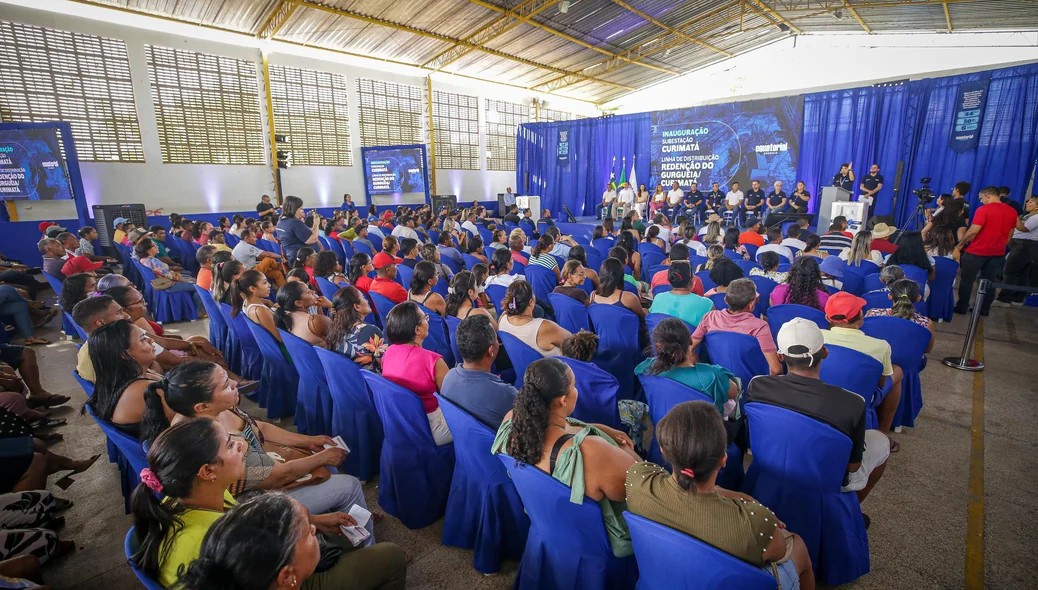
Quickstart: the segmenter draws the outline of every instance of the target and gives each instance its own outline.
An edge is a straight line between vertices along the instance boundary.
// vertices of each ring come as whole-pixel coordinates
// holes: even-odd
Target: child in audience
[[[935,339],[935,334],[932,320],[924,315],[917,313],[915,306],[922,298],[918,284],[914,281],[909,279],[900,279],[891,284],[888,296],[892,302],[892,308],[873,308],[866,313],[865,317],[897,317],[911,321],[931,331],[931,339],[926,351],[931,352]]]
[[[708,298],[711,296],[720,293],[725,293],[731,282],[744,277],[744,272],[735,262],[725,256],[723,256],[714,262],[709,274],[710,278],[716,285],[703,295]]]
[[[319,297],[307,283],[294,281],[287,283],[278,290],[277,297],[278,306],[274,311],[275,326],[280,329],[290,333],[302,339],[311,345],[323,347],[330,327],[330,319],[319,311],[318,302]]]

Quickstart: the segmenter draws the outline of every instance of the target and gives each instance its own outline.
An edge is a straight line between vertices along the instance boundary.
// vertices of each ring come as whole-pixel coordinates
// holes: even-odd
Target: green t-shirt
[[[702,321],[703,316],[714,308],[713,302],[709,299],[692,293],[685,295],[678,295],[671,292],[664,292],[655,296],[649,313],[658,313],[681,319],[695,327]]]

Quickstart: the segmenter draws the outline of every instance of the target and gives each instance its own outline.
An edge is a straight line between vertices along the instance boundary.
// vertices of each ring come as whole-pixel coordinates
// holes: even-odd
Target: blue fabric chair
[[[920,292],[924,291],[928,281],[928,272],[924,269],[914,265],[903,264],[899,267],[904,271],[906,278],[913,280],[919,285]]]
[[[703,401],[713,404],[713,399],[701,392],[666,377],[643,374],[638,377],[644,390],[652,421],[654,426],[677,404],[688,401]],[[740,490],[744,476],[743,465],[743,451],[733,442],[727,448],[728,460],[726,466],[718,473],[717,484],[729,490]],[[648,455],[649,460],[671,470],[670,464],[664,459],[654,432]]]
[[[513,365],[516,375],[516,380],[514,386],[518,389],[522,387],[524,374],[527,367],[535,361],[544,357],[541,354],[514,336],[500,330],[498,333],[501,340]]]
[[[893,427],[902,426],[914,427],[914,422],[920,411],[923,404],[920,375],[926,361],[925,352],[932,336],[929,330],[909,320],[895,317],[870,317],[865,319],[861,329],[867,335],[884,340],[890,344],[892,351],[891,363],[902,368],[903,374],[901,399],[892,423]]]
[[[386,324],[386,319],[389,312],[395,305],[392,301],[382,295],[372,291],[368,293],[368,295],[377,316],[378,315],[383,330]]]
[[[726,293],[715,293],[708,298],[713,302],[715,310],[723,310],[728,308],[728,305],[726,301]],[[757,316],[759,312],[759,306],[755,306],[754,315]]]
[[[147,590],[166,590],[156,579],[152,578],[138,568],[134,561],[130,558],[140,550],[139,542],[135,533],[135,529],[132,525],[125,537],[124,544],[124,551],[127,562],[138,579]]]
[[[510,275],[516,275],[525,276],[526,270],[527,265],[517,261],[513,261],[512,269],[509,272]]]
[[[679,588],[686,590],[711,590],[725,588],[744,590],[775,590],[776,581],[773,575],[686,534],[625,510],[624,517],[629,527],[640,574],[637,590],[668,590]]]
[[[150,311],[158,323],[164,323],[195,320],[199,317],[191,292],[154,289],[150,281],[156,276],[153,271],[144,266],[140,262],[133,260],[133,264],[145,279],[145,290],[144,295],[147,300]]]
[[[652,342],[652,336],[655,329],[659,323],[667,319],[672,319],[672,316],[660,313],[651,313],[646,315],[645,319],[647,328],[649,332],[653,354],[655,354],[655,349],[654,342]],[[682,320],[688,328],[690,332],[694,332],[696,327]]]
[[[738,259],[740,260],[736,260],[736,264],[744,271],[744,275],[748,277],[751,270],[755,268],[761,268],[759,264],[751,260]]]
[[[593,247],[585,247],[585,256],[587,263],[587,267],[597,272],[600,270],[602,263],[606,257],[599,251]]]
[[[440,295],[445,299],[448,297],[449,284],[447,280],[440,278],[432,287],[432,291]]]
[[[638,316],[633,312],[619,306],[607,304],[591,304],[587,310],[595,331],[599,338],[599,346],[596,363],[616,378],[619,384],[622,397],[633,397],[629,392],[634,392],[634,368],[645,357],[639,345],[639,333],[640,325]]]
[[[535,295],[538,300],[546,302],[550,301],[549,296],[558,284],[557,277],[553,271],[532,263],[526,268],[525,275],[526,279],[530,284],[533,289]]]
[[[66,322],[71,325],[72,328],[75,335],[79,337],[81,341],[86,342],[88,336],[85,332],[79,325],[75,323],[70,313],[66,312],[63,312],[63,322]]]
[[[785,323],[794,318],[798,317],[810,320],[817,324],[820,329],[829,329],[829,323],[824,313],[811,307],[797,304],[781,304],[769,306],[767,318],[773,337],[776,337],[779,330]]]
[[[602,520],[602,511],[597,503],[585,497],[580,505],[570,502],[571,489],[534,466],[519,463],[509,455],[501,454],[497,457],[504,463],[530,518],[530,530],[513,588],[517,590],[576,590],[581,589],[628,590],[634,587],[637,576],[637,565],[633,557],[618,558],[614,556]]]
[[[482,263],[481,261],[472,255],[467,253],[462,253],[462,257],[465,263],[466,269],[471,271],[476,264]]]
[[[119,430],[113,425],[98,418],[88,404],[83,407],[100,427],[107,438],[110,450],[113,444],[116,450],[116,462],[120,472],[120,479],[121,489],[124,500],[124,509],[126,513],[130,514],[130,497],[140,482],[139,472],[148,466],[146,454],[141,447],[141,442]]]
[[[747,472],[744,491],[769,508],[793,531],[800,535],[806,544],[818,582],[832,586],[848,583],[868,573],[870,568],[868,540],[856,492],[840,492],[852,446],[848,437],[825,423],[780,407],[758,403],[748,403],[746,409],[754,458]]]
[[[889,296],[889,292],[873,292],[871,293],[867,293],[862,297],[866,302],[864,309],[864,311],[868,311],[872,309],[888,309],[892,308],[893,303]]]
[[[866,401],[866,429],[875,429],[879,426],[875,407],[877,387],[883,371],[882,363],[861,352],[841,346],[827,345],[828,355],[821,366],[821,380],[828,384],[837,386],[859,395]]]
[[[754,311],[755,317],[761,317],[761,314],[768,315],[768,310],[770,306],[770,298],[772,291],[779,285],[773,280],[764,276],[748,276],[749,279],[754,282],[758,295],[758,301]]]
[[[245,323],[244,314],[239,314],[236,318],[231,318],[231,309],[228,304],[219,304],[221,314],[228,326],[228,336],[227,343],[228,349],[224,354],[237,358],[242,370],[237,373],[253,380],[261,380],[263,364],[263,358],[255,339]],[[259,391],[253,396],[258,398]]]
[[[455,360],[456,364],[460,365],[463,361],[463,359],[457,345],[457,339],[456,334],[462,320],[454,316],[447,315],[443,318],[446,325],[448,338],[453,356]]]
[[[405,289],[410,290],[410,285],[413,275],[413,269],[403,264],[397,265],[397,273],[394,280],[403,286]]]
[[[65,313],[62,318],[62,330],[67,336],[71,337],[77,334],[77,328],[75,324],[71,319],[71,309],[67,310],[63,310]],[[43,272],[44,276],[54,292],[56,297],[60,302],[62,290],[63,279]]]
[[[880,273],[874,273],[865,276],[863,289],[863,293],[866,293],[870,291],[883,290],[885,286],[880,279]]]
[[[727,248],[724,248],[724,255],[731,260],[737,263],[743,260],[742,255],[735,251]]]
[[[440,259],[441,263],[445,264],[452,272],[453,274],[457,274],[461,270],[456,262],[450,258],[446,256],[441,255]]]
[[[297,391],[297,404],[295,420],[299,432],[310,436],[325,435],[331,436],[335,434],[332,427],[332,400],[324,370],[311,344],[287,331],[279,329],[282,341],[290,356],[299,376]]]
[[[769,374],[770,369],[756,338],[745,334],[732,332],[712,331],[705,336],[705,346],[712,363],[725,367],[741,380],[744,393],[750,380],[755,376]]]
[[[955,297],[953,289],[953,283],[959,268],[959,263],[950,258],[942,257],[935,257],[935,275],[930,284],[930,297],[926,300],[927,310],[926,316],[934,319],[946,321],[952,321],[954,314]]]
[[[559,293],[550,293],[547,298],[554,310],[557,323],[563,328],[572,333],[577,333],[582,329],[587,331],[591,331],[590,322],[587,307],[569,296]]]
[[[231,358],[227,356],[226,345],[228,327],[222,315],[218,306],[209,291],[195,284],[195,289],[209,318],[209,341],[216,347],[225,353],[225,358],[229,365],[233,364]],[[231,367],[236,373],[237,371],[233,366]]]
[[[351,450],[339,469],[364,481],[372,479],[379,471],[379,461],[384,439],[384,431],[367,386],[362,376],[360,367],[350,359],[339,353],[314,346],[315,351],[324,373],[332,403],[331,416],[331,432],[340,436]]]
[[[256,342],[263,359],[258,399],[259,407],[266,408],[269,419],[276,420],[296,413],[298,386],[300,380],[298,372],[290,356],[282,351],[282,347],[266,329],[252,321],[244,312],[239,314]],[[301,412],[298,417],[305,419]]]
[[[656,286],[652,289],[652,293],[654,297],[662,293],[671,291],[672,287],[668,284],[664,284]]]
[[[617,379],[593,363],[580,361],[575,359],[559,357],[574,372],[575,382],[579,395],[572,416],[587,423],[598,423],[618,429],[622,429],[617,402],[622,397]],[[629,398],[631,391],[623,392]]]
[[[623,284],[623,290],[627,292],[631,293],[635,295],[639,295],[638,288],[634,285],[630,283],[625,281]]]
[[[851,270],[857,267],[845,266],[843,276],[841,279],[842,283],[841,290],[858,296],[862,295],[864,287],[864,279],[865,275],[861,274],[856,270]]]
[[[868,259],[860,261],[858,266],[853,268],[860,269],[859,273],[863,276],[867,276],[867,275],[880,272],[880,267]],[[845,266],[845,271],[847,267],[849,266]]]
[[[649,251],[641,253],[642,261],[641,269],[649,269],[655,266],[659,266],[667,257],[656,245],[643,243],[642,245],[646,245],[651,246],[657,249],[657,251]],[[643,270],[642,280],[647,282],[651,279],[651,275],[646,275]]]
[[[348,266],[348,259],[342,245],[338,239],[328,238],[322,242],[328,250],[330,250],[335,253],[341,265],[345,268]],[[326,240],[327,244],[324,243]]]
[[[446,509],[442,541],[444,545],[475,550],[473,565],[476,570],[486,575],[499,571],[503,558],[520,558],[527,539],[530,524],[518,494],[504,467],[491,453],[495,432],[474,418],[463,409],[438,395],[440,406],[453,436],[456,461]]]
[[[699,278],[702,283],[704,288],[704,292],[709,291],[717,286],[715,282],[710,278],[710,270],[703,270],[696,273],[695,272],[695,276]]]
[[[143,294],[145,287],[144,278],[133,261],[131,248],[121,244],[113,243],[121,261],[124,276]],[[176,255],[175,257],[179,257],[179,250],[168,253]],[[152,275],[150,272],[146,276],[150,279]]]
[[[374,256],[373,255],[372,249],[368,247],[365,243],[361,242],[359,240],[352,243],[356,253],[364,253],[370,257]],[[374,241],[371,243],[374,244]]]
[[[334,297],[339,288],[336,284],[325,278],[321,277],[314,277],[321,294],[322,295],[331,301]]]
[[[378,503],[388,513],[399,519],[407,528],[416,529],[427,527],[444,515],[455,462],[454,444],[437,446],[434,441],[422,403],[414,393],[369,371],[360,371],[371,392],[375,407],[384,427],[385,437],[381,453]]]
[[[499,285],[491,285],[485,288],[485,292],[492,302],[499,317],[502,312],[502,303],[507,291],[506,287]]]
[[[609,250],[615,245],[614,239],[606,238],[599,238],[592,241],[592,246],[600,255],[603,260],[608,257]]]
[[[455,359],[444,318],[434,311],[422,305],[418,304],[419,308],[428,315],[428,334],[423,343],[422,348],[435,352],[441,356],[449,368],[455,365]]]

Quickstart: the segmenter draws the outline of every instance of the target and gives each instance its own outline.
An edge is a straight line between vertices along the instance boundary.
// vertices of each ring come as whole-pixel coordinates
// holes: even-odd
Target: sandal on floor
[[[71,397],[67,396],[53,394],[49,396],[40,398],[39,396],[29,396],[26,400],[28,406],[33,409],[42,408],[50,408],[63,405],[71,401]]]
[[[60,310],[52,309],[43,317],[34,322],[34,327],[39,328],[45,325],[60,314]]]
[[[901,446],[900,445],[897,441],[891,440],[890,449],[890,453],[896,453],[900,451],[901,450]]]
[[[32,425],[36,428],[51,428],[61,426],[67,425],[67,419],[61,418],[58,419],[54,418],[45,418]]]
[[[101,455],[97,454],[88,459],[86,466],[81,469],[72,470],[66,477],[70,477],[70,476],[85,472],[87,470],[94,464]]]
[[[45,443],[50,444],[60,442],[64,440],[62,433],[34,433],[34,438],[42,441]]]
[[[25,339],[24,344],[25,346],[44,345],[48,345],[52,343],[48,340],[43,338],[35,337],[29,337]]]

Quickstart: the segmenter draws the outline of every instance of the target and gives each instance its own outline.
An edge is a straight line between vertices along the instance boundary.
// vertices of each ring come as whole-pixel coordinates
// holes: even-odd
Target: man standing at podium
[[[871,216],[871,212],[875,205],[876,196],[883,186],[884,179],[880,172],[879,164],[872,164],[869,174],[863,177],[860,187],[859,201],[867,201],[868,205],[865,211],[865,219]]]
[[[842,188],[849,192],[853,191],[854,174],[852,168],[852,163],[841,164],[840,172],[834,175],[832,186]]]

